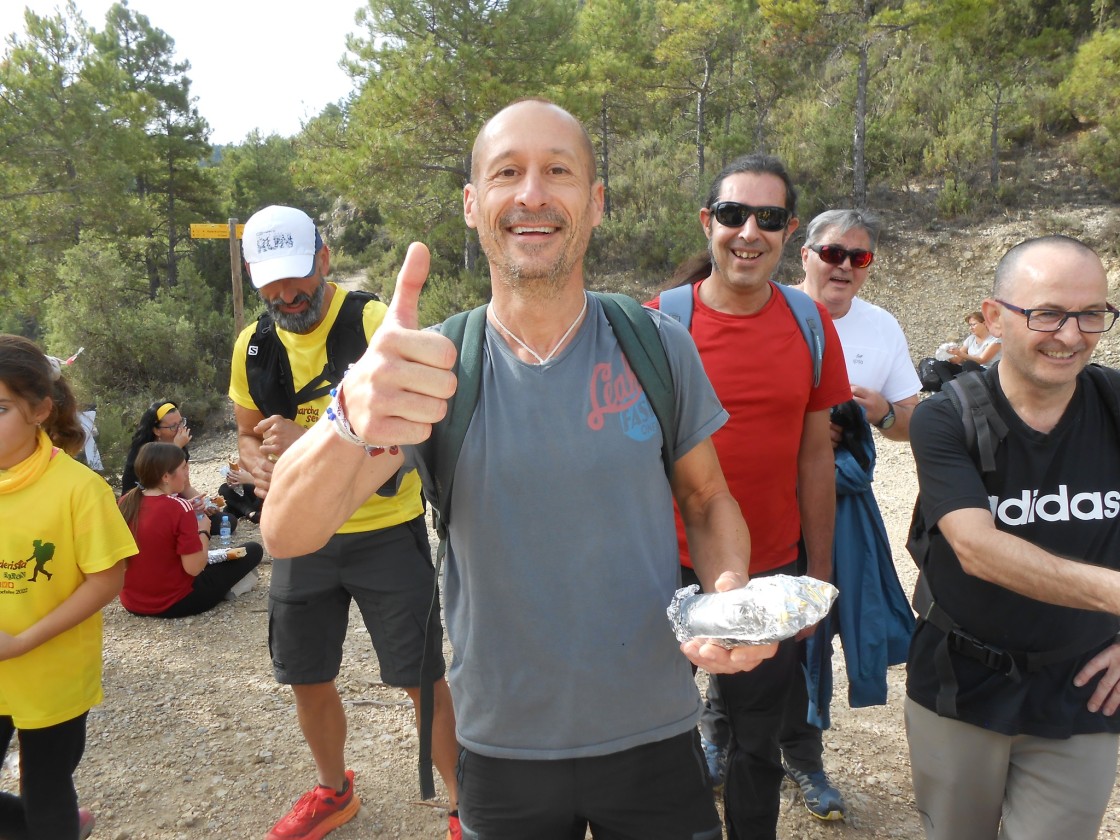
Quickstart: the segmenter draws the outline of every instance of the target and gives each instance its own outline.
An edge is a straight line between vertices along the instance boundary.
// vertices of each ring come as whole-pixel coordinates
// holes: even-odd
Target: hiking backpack
[[[279,415],[291,420],[296,418],[299,405],[309,403],[326,395],[340,382],[349,365],[357,361],[368,347],[363,315],[366,303],[379,299],[375,294],[362,291],[349,291],[344,298],[326,340],[326,361],[323,371],[311,380],[297,393],[294,388],[291,365],[284,347],[276,333],[276,327],[268,310],[258,317],[256,328],[248,343],[245,360],[248,389],[253,400],[265,416]]]
[[[813,366],[813,388],[818,387],[821,380],[823,359],[825,350],[825,337],[819,311],[815,302],[807,294],[789,286],[775,283],[774,286],[782,293],[809,348]],[[664,291],[659,297],[659,310],[679,321],[685,328],[690,330],[693,308],[693,284],[687,284]]]

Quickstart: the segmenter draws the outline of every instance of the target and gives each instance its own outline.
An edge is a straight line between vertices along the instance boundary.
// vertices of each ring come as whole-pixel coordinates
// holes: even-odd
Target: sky
[[[345,53],[346,34],[359,31],[353,19],[363,0],[315,0],[309,4],[280,0],[128,0],[130,10],[148,17],[153,27],[162,30],[174,40],[176,61],[190,61],[189,79],[198,110],[211,126],[210,143],[219,144],[240,143],[253,128],[266,135],[274,133],[289,137],[299,132],[302,123],[317,115],[325,105],[345,98],[354,89],[351,80],[337,64]],[[0,51],[6,52],[9,33],[24,34],[23,9],[29,8],[41,15],[51,15],[65,6],[65,0],[0,0],[0,35],[5,39]],[[76,6],[88,25],[99,31],[104,30],[105,14],[115,0],[77,0]]]

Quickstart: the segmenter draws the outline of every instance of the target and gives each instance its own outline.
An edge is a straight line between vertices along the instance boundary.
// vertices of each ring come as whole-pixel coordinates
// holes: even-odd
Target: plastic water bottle
[[[228,515],[223,514],[220,527],[219,538],[220,547],[227,550],[231,545],[231,527]]]

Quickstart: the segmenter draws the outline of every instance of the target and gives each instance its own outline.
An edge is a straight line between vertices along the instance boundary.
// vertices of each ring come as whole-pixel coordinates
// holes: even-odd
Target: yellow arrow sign
[[[228,223],[192,223],[190,226],[190,234],[192,239],[210,238],[229,239],[229,227]],[[236,227],[236,235],[239,239],[243,237],[244,224],[238,224]]]

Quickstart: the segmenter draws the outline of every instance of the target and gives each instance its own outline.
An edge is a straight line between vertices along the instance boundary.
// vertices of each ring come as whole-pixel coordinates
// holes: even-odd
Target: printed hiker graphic
[[[55,550],[55,544],[48,542],[44,542],[38,538],[33,541],[34,548],[32,555],[24,562],[30,562],[34,559],[35,565],[32,575],[28,580],[32,582],[36,581],[39,574],[41,571],[49,580],[53,577],[52,573],[46,570],[45,564],[53,558]]]

